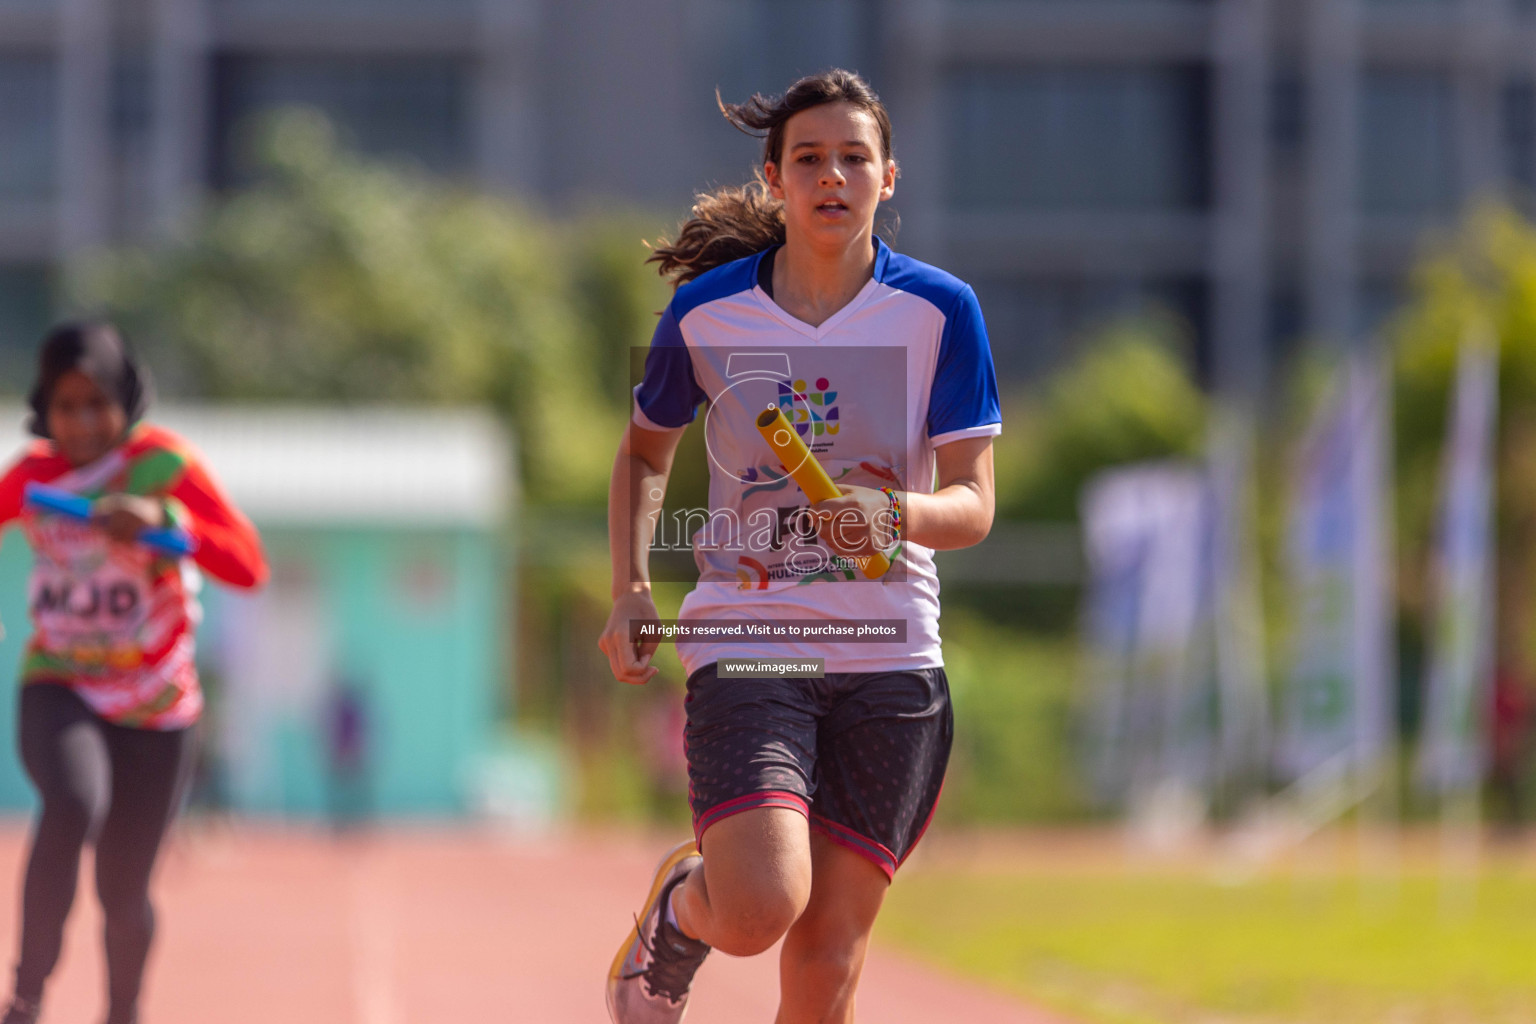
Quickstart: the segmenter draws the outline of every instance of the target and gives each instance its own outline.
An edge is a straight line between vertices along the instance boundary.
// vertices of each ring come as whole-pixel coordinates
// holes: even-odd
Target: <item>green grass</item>
[[[1198,1022],[1285,1022],[1289,1024],[1508,1024],[1536,1021],[1536,873],[1529,859],[1491,867],[1477,884],[1444,889],[1430,866],[1405,867],[1394,884],[1361,881],[1353,872],[1283,872],[1240,886],[1219,885],[1208,868],[1155,869],[1069,863],[976,867],[928,862],[893,886],[880,922],[880,938],[947,968],[1012,990],[1087,1024],[1194,1024]]]

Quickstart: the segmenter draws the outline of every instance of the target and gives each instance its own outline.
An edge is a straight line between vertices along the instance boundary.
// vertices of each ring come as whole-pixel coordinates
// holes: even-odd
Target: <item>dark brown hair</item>
[[[671,241],[660,241],[647,261],[659,264],[659,272],[678,286],[720,265],[754,254],[784,242],[785,228],[782,202],[772,197],[760,172],[751,183],[699,194],[688,218]],[[717,89],[717,103],[723,115],[739,130],[764,139],[763,163],[781,162],[785,124],[800,111],[835,102],[847,102],[873,116],[880,134],[881,160],[894,158],[890,117],[876,93],[859,74],[839,68],[798,79],[781,97],[766,97],[757,93],[741,105],[723,102]]]
[[[39,352],[38,377],[27,399],[32,413],[28,428],[39,437],[49,438],[48,410],[57,381],[68,372],[77,371],[87,376],[123,409],[130,426],[142,418],[153,398],[153,386],[147,368],[140,363],[125,334],[114,324],[97,319],[60,323],[45,336]]]

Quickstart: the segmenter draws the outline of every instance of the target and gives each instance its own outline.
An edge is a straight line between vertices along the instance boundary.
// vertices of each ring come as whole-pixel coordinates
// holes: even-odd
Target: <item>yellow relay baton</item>
[[[813,503],[841,496],[841,492],[831,479],[805,443],[784,416],[780,408],[769,408],[759,415],[756,421],[757,428],[791,477]],[[877,551],[863,561],[862,572],[869,579],[880,579],[890,568],[891,564],[887,554]]]

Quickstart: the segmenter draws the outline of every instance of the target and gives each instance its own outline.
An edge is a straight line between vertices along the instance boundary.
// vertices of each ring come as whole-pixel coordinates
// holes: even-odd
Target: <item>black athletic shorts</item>
[[[685,736],[695,836],[701,841],[708,827],[736,813],[760,807],[788,807],[806,814],[812,828],[867,858],[891,877],[920,839],[936,807],[952,743],[953,721],[946,675],[942,668],[870,673],[828,673],[825,678],[718,679],[714,663],[696,671],[687,681]]]

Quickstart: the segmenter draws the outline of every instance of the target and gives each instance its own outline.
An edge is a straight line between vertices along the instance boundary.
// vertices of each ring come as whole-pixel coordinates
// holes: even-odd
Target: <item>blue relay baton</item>
[[[92,518],[92,500],[61,489],[30,481],[24,488],[24,501],[30,507],[48,511],[86,522]],[[191,555],[197,548],[195,539],[184,530],[177,528],[154,528],[142,530],[138,537],[139,542],[164,553],[179,557]]]

